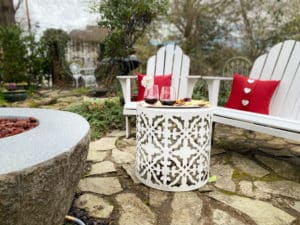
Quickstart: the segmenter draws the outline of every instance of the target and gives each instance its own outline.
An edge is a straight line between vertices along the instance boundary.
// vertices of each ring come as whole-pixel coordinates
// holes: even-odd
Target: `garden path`
[[[277,158],[264,153],[242,154],[218,148],[212,148],[210,175],[216,175],[216,181],[208,184],[198,190],[187,192],[166,192],[153,189],[141,184],[134,175],[135,139],[124,139],[124,131],[114,131],[106,136],[91,143],[88,156],[89,165],[86,173],[80,181],[75,199],[70,213],[84,220],[86,224],[153,225],[287,225],[300,224],[300,182],[299,165],[290,163],[285,167],[275,168]]]

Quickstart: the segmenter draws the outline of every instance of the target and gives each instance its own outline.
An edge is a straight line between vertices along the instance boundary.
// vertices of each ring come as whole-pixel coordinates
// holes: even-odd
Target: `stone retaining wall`
[[[300,141],[298,142],[286,139],[280,138],[265,134],[234,127],[220,124],[216,124],[215,128],[214,139],[215,143],[227,149],[241,152],[254,151],[261,151],[272,155],[279,156],[287,156],[289,157],[300,156]]]

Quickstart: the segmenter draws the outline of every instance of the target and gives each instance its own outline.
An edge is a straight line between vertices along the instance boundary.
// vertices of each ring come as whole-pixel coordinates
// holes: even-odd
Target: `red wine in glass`
[[[175,104],[177,102],[174,100],[160,100],[160,101],[162,105],[166,105],[170,106]]]
[[[174,88],[169,86],[165,86],[163,87],[162,87],[160,95],[160,101],[162,105],[172,106],[173,105],[176,103],[176,93]]]
[[[157,85],[153,85],[152,87],[146,88],[145,89],[144,97],[144,101],[149,104],[154,104],[158,101],[159,95],[159,91],[157,90],[159,90]]]
[[[156,98],[144,98],[144,101],[149,104],[155,104],[156,103],[158,99]]]

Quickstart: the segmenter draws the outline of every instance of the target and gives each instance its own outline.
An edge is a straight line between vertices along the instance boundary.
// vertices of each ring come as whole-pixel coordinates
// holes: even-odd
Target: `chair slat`
[[[188,97],[187,93],[188,85],[188,79],[184,78],[187,77],[189,74],[190,58],[188,56],[184,55],[183,56],[182,61],[181,74],[179,84],[180,84],[178,88],[178,98],[183,98]]]
[[[156,65],[155,66],[156,62],[156,56],[153,56],[149,58],[147,64],[147,70],[146,74],[148,75],[152,75],[152,77],[155,73],[155,69]]]
[[[289,92],[293,93],[295,92],[291,90],[292,87],[299,88],[292,85],[296,77],[297,68],[298,68],[300,60],[300,43],[298,42],[297,42],[290,58],[287,64],[286,69],[282,78],[279,85],[278,89],[275,93],[270,106],[270,114],[273,115],[283,116],[291,119],[291,115],[289,111],[289,113],[284,113],[283,108],[284,106],[288,107],[292,107],[284,104],[287,99],[288,98],[293,97],[291,98],[297,97],[299,96],[289,96]],[[299,75],[297,79],[300,79]]]
[[[263,69],[267,56],[266,54],[265,54],[261,56],[256,59],[251,70],[249,77],[255,79],[259,79],[261,73]]]
[[[183,57],[183,53],[180,47],[178,46],[177,45],[175,49],[174,60],[174,64],[172,74],[172,85],[178,93],[179,89],[179,79],[181,75],[182,61]]]
[[[298,117],[298,113],[300,106],[300,97],[299,99],[300,93],[300,64],[298,64],[298,68],[297,69],[295,77],[294,75],[294,79],[292,82],[289,90],[288,95],[283,104],[283,107],[281,111],[280,116],[286,117],[289,116],[290,118],[297,119]]]
[[[288,40],[290,41],[284,41],[283,46],[281,52],[272,75],[271,79],[274,80],[281,80],[282,78],[288,62],[292,53],[293,49],[295,45],[295,41]]]
[[[271,79],[273,72],[280,54],[282,47],[283,44],[281,42],[273,47],[272,48],[269,52],[263,69],[261,74],[259,78],[263,80],[267,80]]]
[[[163,47],[159,49],[157,53],[156,62],[156,66],[155,75],[162,75],[164,74],[165,58],[166,51],[166,47]]]
[[[174,59],[175,45],[171,45],[171,44],[166,46],[165,63],[164,70],[164,74],[171,74],[173,69]]]

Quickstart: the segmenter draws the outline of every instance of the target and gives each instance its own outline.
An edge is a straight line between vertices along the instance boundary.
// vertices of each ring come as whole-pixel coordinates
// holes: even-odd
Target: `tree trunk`
[[[255,43],[253,32],[249,19],[247,14],[247,10],[245,6],[244,0],[239,0],[240,4],[241,13],[243,20],[243,21],[245,28],[248,45],[249,55],[251,59],[253,59],[257,57],[257,47]]]
[[[4,26],[13,25],[15,24],[15,11],[13,3],[13,0],[0,0],[0,25]]]
[[[61,63],[59,59],[54,59],[52,63],[52,77],[53,85],[58,86],[63,86],[64,82],[63,83],[62,71],[62,67]]]

